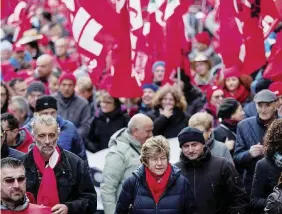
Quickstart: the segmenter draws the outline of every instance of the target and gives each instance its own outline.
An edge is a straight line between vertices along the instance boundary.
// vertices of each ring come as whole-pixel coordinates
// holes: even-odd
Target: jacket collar
[[[71,176],[70,179],[72,179],[71,166],[65,152],[62,148],[58,146],[60,150],[61,154],[61,156],[59,161],[57,165],[55,166],[54,171],[60,173],[66,171],[70,173],[68,173],[69,175],[67,176]],[[30,169],[34,174],[37,171],[36,166],[33,155],[33,149],[29,151],[29,152],[26,156],[26,169]]]
[[[137,177],[138,179],[144,183],[146,183],[145,167],[143,163],[140,167],[133,172],[133,175]],[[171,165],[172,169],[170,177],[168,183],[168,185],[172,184],[177,178],[178,177],[180,176],[181,172],[181,170],[177,167],[173,165]]]
[[[189,160],[187,157],[186,158],[182,152],[180,156],[180,161],[185,165],[189,167],[200,167],[204,165],[205,165],[206,162],[210,160],[211,154],[210,149],[208,147],[204,147],[204,150],[202,154],[198,159],[194,160]]]

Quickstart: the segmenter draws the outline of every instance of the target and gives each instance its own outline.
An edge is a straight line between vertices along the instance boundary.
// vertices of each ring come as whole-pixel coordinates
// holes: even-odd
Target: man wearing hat
[[[195,196],[197,209],[199,214],[224,213],[244,213],[245,207],[247,203],[247,196],[242,182],[237,172],[232,164],[224,158],[212,155],[207,146],[205,146],[205,139],[203,133],[199,129],[188,127],[186,127],[179,133],[178,138],[181,150],[180,161],[175,165],[181,169],[181,174],[190,181]]]
[[[139,107],[139,112],[142,113],[148,113],[151,109],[152,111],[152,101],[155,93],[158,89],[157,85],[153,84],[144,84],[142,87],[143,91],[142,100]]]
[[[238,124],[237,129],[237,133],[235,145],[234,155],[234,159],[235,163],[244,168],[244,175],[243,179],[246,190],[250,195],[254,172],[257,161],[263,158],[264,153],[263,144],[263,138],[266,131],[268,127],[274,120],[278,118],[277,109],[277,95],[266,88],[255,95],[254,100],[258,114],[255,116],[245,119]]]
[[[77,155],[84,160],[87,160],[84,143],[82,139],[78,133],[76,128],[73,123],[67,120],[64,120],[61,116],[57,114],[57,101],[54,97],[46,95],[42,95],[44,96],[39,97],[36,102],[34,116],[40,115],[50,115],[57,118],[56,119],[60,129],[60,134],[58,140],[58,145],[64,149],[73,153]],[[29,123],[25,126],[31,133],[32,129],[31,125],[34,118],[32,118]]]
[[[161,86],[163,80],[165,75],[165,62],[163,61],[157,61],[153,64],[152,68],[153,76],[153,83],[159,86]]]
[[[59,92],[54,95],[58,102],[58,114],[62,116],[63,118],[72,122],[77,128],[78,132],[82,138],[87,138],[90,128],[91,118],[90,109],[88,105],[88,101],[86,99],[79,96],[75,94],[76,79],[74,75],[69,73],[61,75],[59,79]]]
[[[45,87],[43,83],[38,81],[34,82],[32,82],[27,88],[26,96],[31,112],[34,113],[36,102],[39,97],[44,95],[45,93],[46,95]]]

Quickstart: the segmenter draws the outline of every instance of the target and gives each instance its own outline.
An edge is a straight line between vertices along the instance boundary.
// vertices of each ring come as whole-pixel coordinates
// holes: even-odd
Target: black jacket
[[[65,204],[68,208],[68,214],[92,214],[96,212],[97,206],[97,196],[92,182],[90,176],[87,164],[80,158],[74,154],[60,148],[61,152],[61,157],[59,163],[55,166],[54,170],[57,181],[57,185],[59,196],[60,203]],[[34,160],[32,150],[24,156],[24,164],[26,171],[27,185],[27,191],[32,193],[36,199],[37,195],[40,184],[38,179],[39,175]]]
[[[263,210],[266,204],[266,200],[269,195],[273,192],[273,189],[277,184],[282,171],[282,169],[277,167],[272,159],[267,157],[257,162],[254,176],[251,194],[251,203],[254,208],[256,211],[256,213],[263,213]]]
[[[180,170],[176,167],[172,165],[172,171],[168,182],[167,187],[164,193],[157,204],[155,202],[146,182],[145,168],[143,164],[134,172],[132,176],[127,179],[123,184],[121,193],[118,200],[115,214],[129,214],[129,207],[131,204],[133,205],[132,214],[196,214],[196,209],[194,195],[193,195],[189,181],[181,175]]]
[[[162,135],[167,138],[171,138],[175,137],[179,134],[182,129],[188,125],[188,116],[182,111],[178,108],[175,108],[173,114],[170,118],[165,117],[164,115],[160,115],[159,110],[160,109],[152,110],[152,111],[148,113],[148,115],[154,122],[153,134],[156,135]]]
[[[25,153],[19,151],[15,149],[8,147],[9,146],[5,143],[4,142],[1,148],[1,159],[8,157],[16,158],[17,159],[22,160],[22,159],[25,154]]]
[[[211,155],[210,151],[206,147],[203,154],[203,155],[196,160],[189,160],[181,153],[180,162],[175,164],[181,169],[183,175],[191,182],[195,196],[198,214],[233,214],[244,213],[247,202],[247,196],[241,180],[233,165],[230,162],[223,158]]]
[[[282,183],[281,183],[274,188],[274,192],[268,196],[265,209],[265,214],[282,214]]]
[[[93,118],[94,119],[91,124],[90,131],[88,137],[86,141],[86,149],[94,153],[104,149],[108,148],[108,145],[110,138],[114,133],[122,128],[127,127],[129,121],[129,117],[125,114],[120,110],[122,109],[118,108],[113,111],[113,112],[106,114],[99,110],[98,116]]]

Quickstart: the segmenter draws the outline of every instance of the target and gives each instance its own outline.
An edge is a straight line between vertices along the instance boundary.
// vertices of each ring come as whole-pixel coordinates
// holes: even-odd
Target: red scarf
[[[58,192],[56,179],[55,174],[53,168],[58,164],[61,155],[58,147],[56,147],[56,151],[58,152],[59,156],[58,158],[54,158],[56,162],[54,167],[52,168],[49,166],[50,162],[46,168],[45,166],[45,162],[37,146],[34,146],[33,151],[33,155],[35,163],[42,176],[41,184],[40,185],[37,196],[37,204],[42,204],[45,206],[52,207],[60,202],[59,200],[59,196]],[[53,160],[53,155],[56,155],[53,153],[51,157],[49,158]]]
[[[249,92],[241,83],[238,88],[237,88],[235,92],[231,92],[226,89],[224,89],[225,97],[231,97],[235,99],[239,102],[241,103],[245,102],[249,95]]]
[[[169,163],[167,169],[165,172],[159,182],[158,181],[155,174],[150,171],[147,167],[145,167],[146,181],[151,193],[152,193],[155,203],[158,203],[160,199],[161,196],[165,190],[166,187],[171,173],[172,168],[170,164]]]

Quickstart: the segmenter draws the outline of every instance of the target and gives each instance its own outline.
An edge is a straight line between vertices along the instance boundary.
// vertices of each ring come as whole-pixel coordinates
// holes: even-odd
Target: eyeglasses
[[[25,176],[21,176],[17,178],[10,177],[4,178],[4,182],[7,184],[13,184],[15,181],[16,179],[18,183],[21,183],[25,181],[26,179],[26,177]]]

